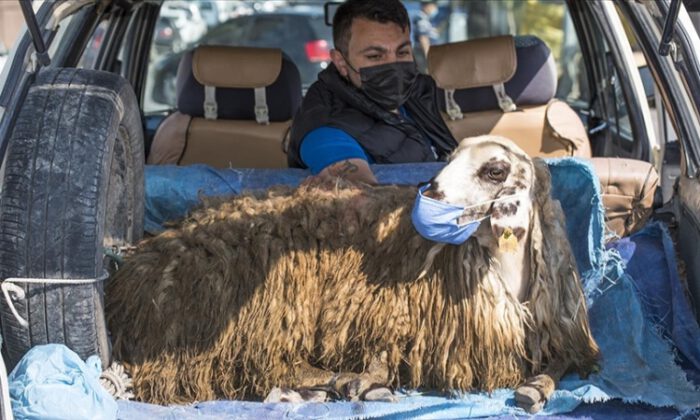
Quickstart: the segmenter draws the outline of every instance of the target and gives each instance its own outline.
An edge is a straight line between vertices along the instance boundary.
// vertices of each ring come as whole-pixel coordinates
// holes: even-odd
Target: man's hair
[[[404,30],[410,30],[410,21],[406,9],[400,0],[348,0],[337,8],[333,21],[333,38],[335,48],[344,53],[347,53],[351,32],[351,26],[354,19],[358,18],[362,18],[381,23],[393,22],[397,24]]]

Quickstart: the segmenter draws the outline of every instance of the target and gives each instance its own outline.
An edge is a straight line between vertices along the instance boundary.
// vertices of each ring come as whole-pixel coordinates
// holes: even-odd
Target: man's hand
[[[378,183],[367,162],[362,159],[347,159],[328,166],[321,171],[316,177],[322,179],[331,179],[339,177],[349,181],[375,185]]]

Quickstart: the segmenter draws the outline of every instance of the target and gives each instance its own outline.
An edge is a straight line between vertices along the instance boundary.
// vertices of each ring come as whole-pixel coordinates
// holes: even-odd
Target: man
[[[425,72],[427,68],[427,58],[430,46],[438,40],[438,33],[433,25],[432,21],[437,15],[438,11],[438,7],[436,3],[432,1],[421,1],[421,8],[420,12],[414,21],[414,25],[413,29],[414,35],[414,50],[416,62],[420,70]]]
[[[377,182],[369,166],[373,163],[431,162],[445,159],[458,144],[441,118],[437,102],[437,91],[434,81],[429,77],[418,73],[414,60],[410,38],[410,22],[405,8],[399,0],[349,0],[338,8],[333,20],[334,49],[331,53],[332,64],[319,74],[318,80],[309,89],[292,125],[288,154],[289,167],[310,168],[312,173],[322,178],[339,176],[349,180],[373,184]]]

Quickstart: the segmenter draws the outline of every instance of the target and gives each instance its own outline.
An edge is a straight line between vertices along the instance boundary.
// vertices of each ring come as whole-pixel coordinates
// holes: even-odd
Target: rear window
[[[246,42],[252,45],[264,47],[271,46],[284,41],[285,39],[294,38],[289,32],[295,22],[292,17],[284,15],[271,15],[267,16],[258,16],[254,21],[254,23],[250,29]]]
[[[185,51],[201,44],[280,48],[296,65],[300,72],[304,92],[315,81],[319,72],[329,65],[332,45],[332,29],[324,23],[323,1],[271,1],[257,2],[235,1],[198,1],[166,0],[163,4],[152,44],[144,101],[144,112],[149,113],[173,109],[176,105],[175,79],[178,63]],[[586,108],[588,101],[587,78],[578,39],[564,0],[437,0],[438,13],[428,19],[434,29],[431,44],[439,44],[506,34],[517,35],[535,35],[548,44],[557,63],[559,78],[557,96],[580,109]],[[405,4],[414,31],[421,16],[421,1],[405,0]]]
[[[332,40],[332,28],[326,24],[323,16],[317,16],[308,20],[308,24],[309,23],[316,38],[321,39]]]

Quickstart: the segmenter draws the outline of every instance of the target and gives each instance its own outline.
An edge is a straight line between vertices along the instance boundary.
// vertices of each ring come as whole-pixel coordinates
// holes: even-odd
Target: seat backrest
[[[221,168],[231,167],[244,168],[271,168],[287,166],[286,154],[283,150],[283,142],[302,97],[300,75],[296,65],[278,49],[216,46],[200,46],[182,56],[178,70],[177,83],[178,111],[164,120],[158,128],[152,144],[147,164],[176,164],[183,165],[201,163]]]
[[[556,91],[557,75],[556,66],[550,50],[543,41],[533,36],[500,36],[432,46],[429,53],[428,64],[429,72],[439,87],[441,108],[448,126],[457,139],[486,134],[502,135],[513,140],[525,151],[532,156],[579,156],[590,157],[591,152],[586,130],[577,114],[564,102],[553,99]]]

